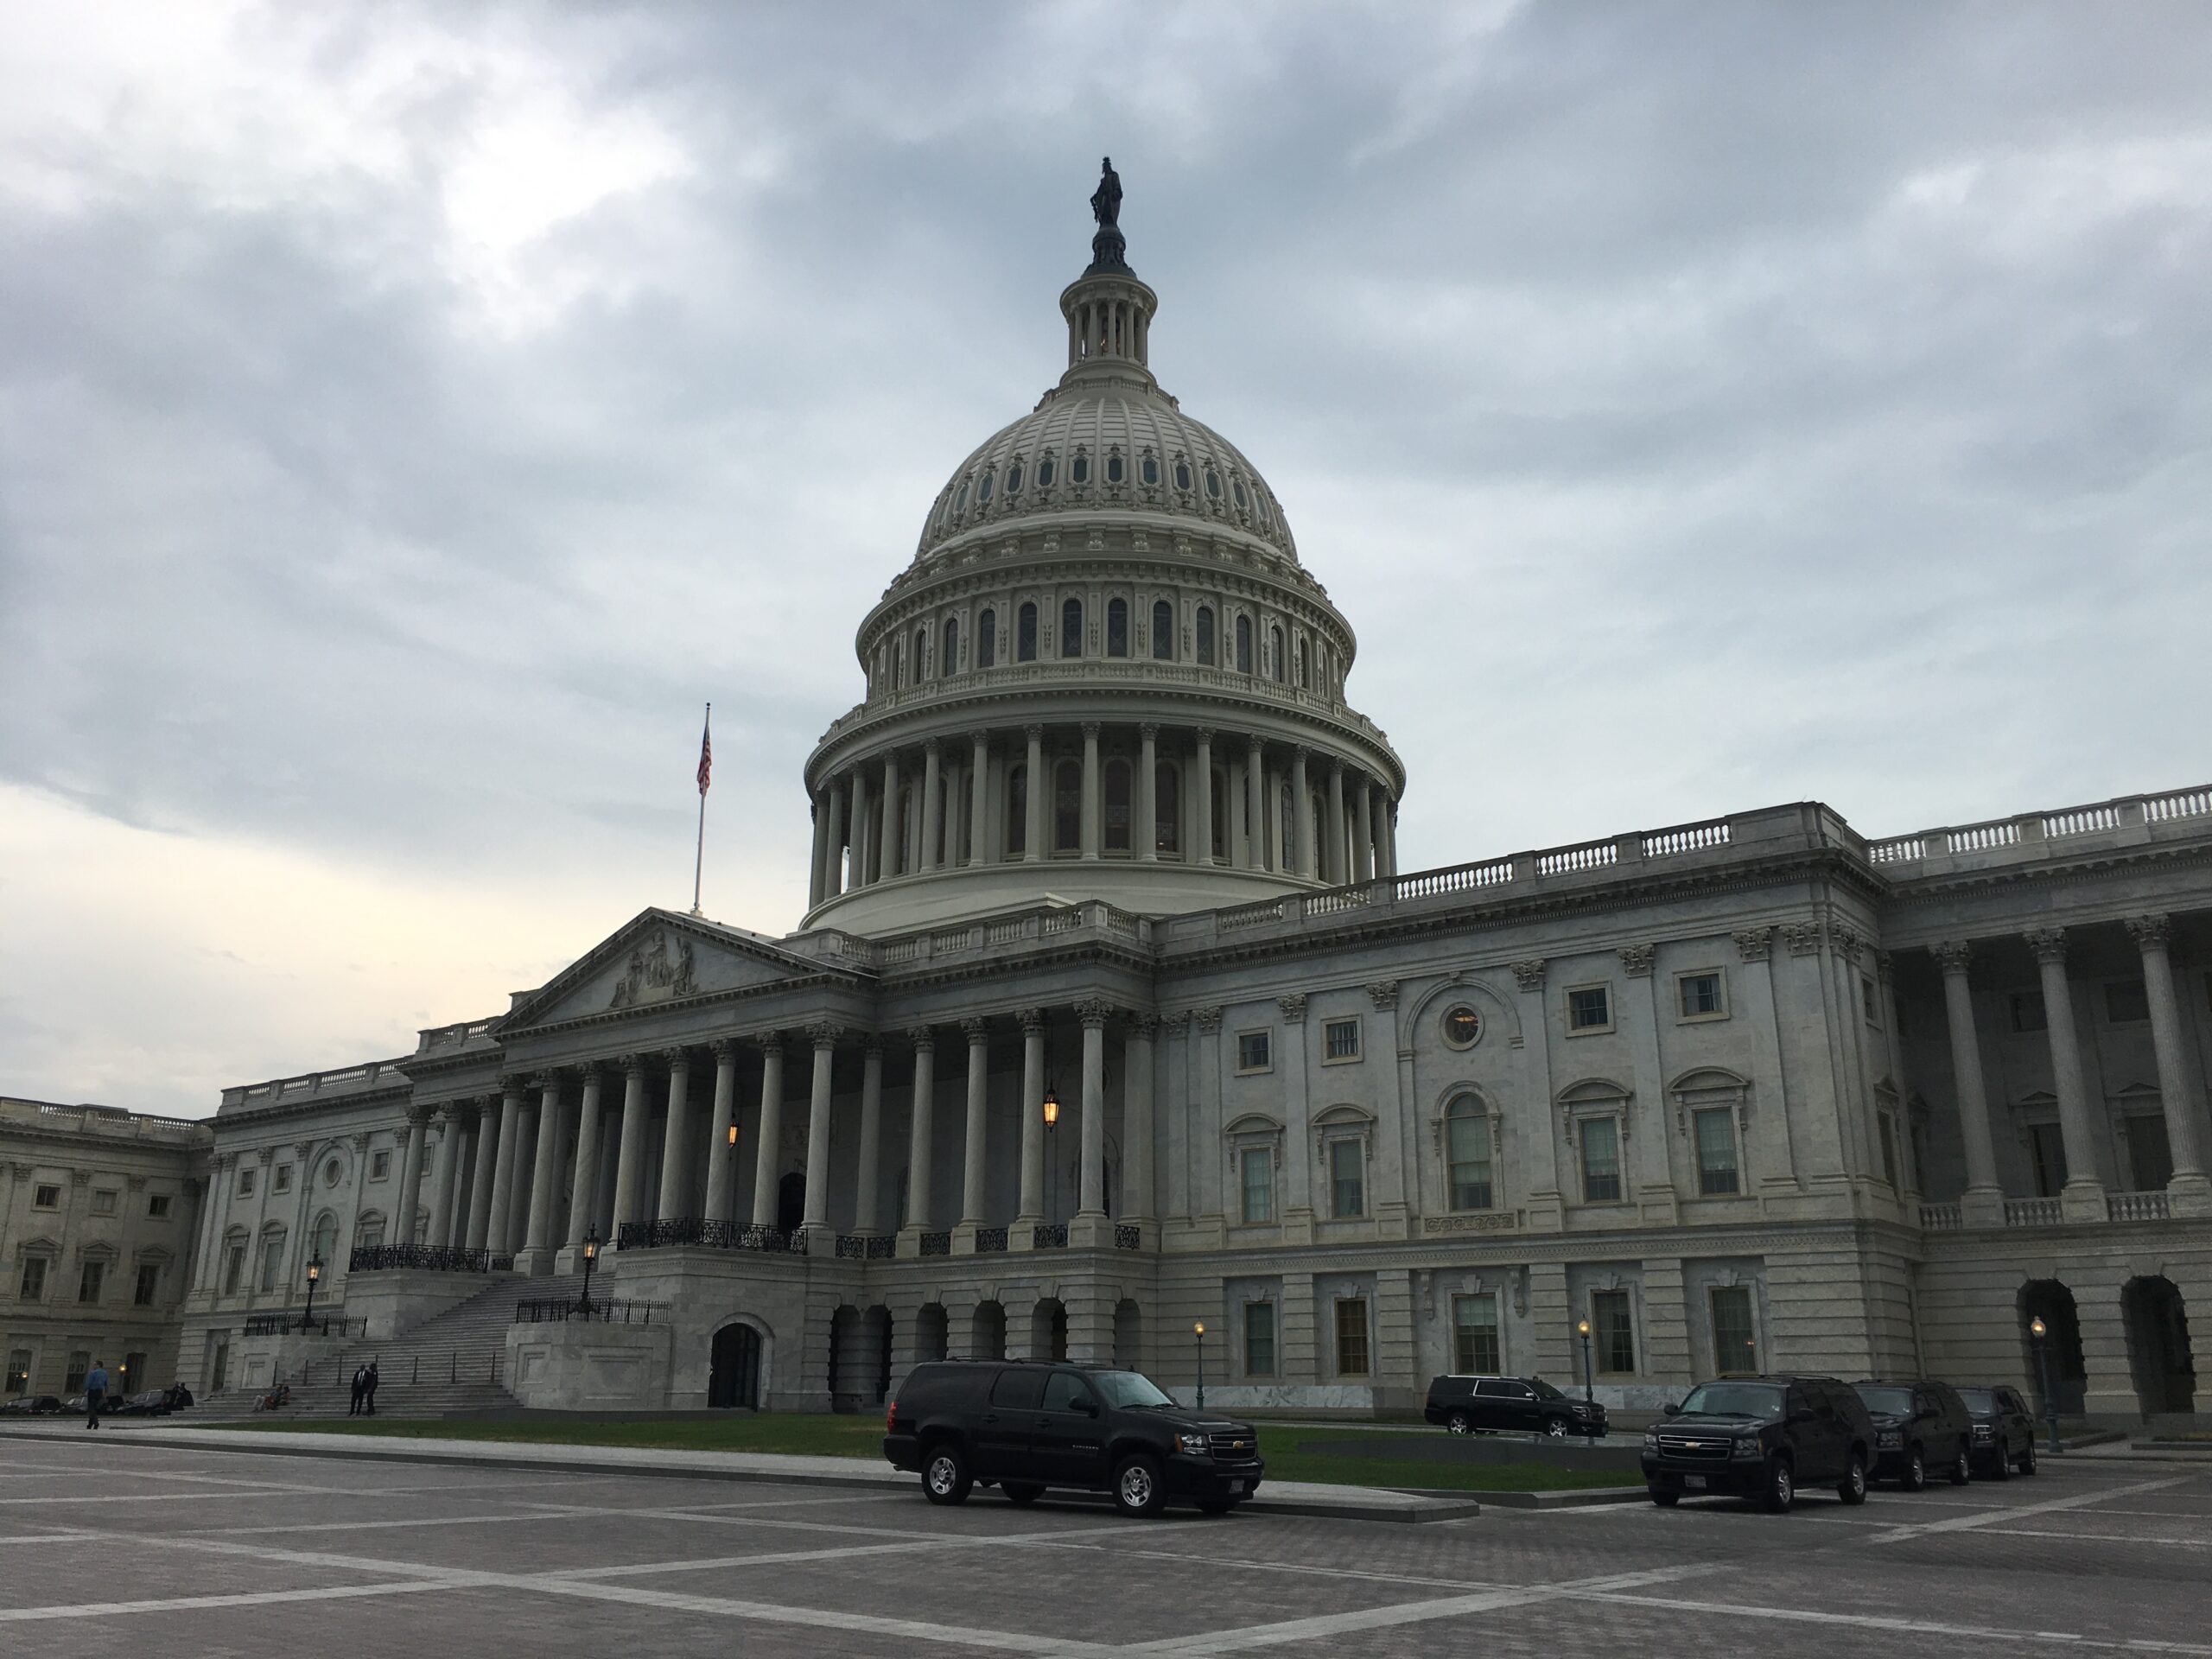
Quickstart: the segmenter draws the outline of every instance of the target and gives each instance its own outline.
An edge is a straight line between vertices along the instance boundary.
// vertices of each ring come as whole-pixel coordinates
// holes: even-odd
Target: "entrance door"
[[[758,1408],[761,1341],[757,1330],[741,1323],[732,1323],[717,1331],[713,1339],[708,1404],[712,1408]]]
[[[209,1392],[213,1393],[221,1390],[226,1386],[231,1346],[226,1342],[218,1344],[215,1350],[208,1384]]]
[[[117,1389],[127,1398],[130,1395],[143,1391],[152,1386],[146,1355],[141,1351],[125,1354]]]
[[[783,1176],[779,1183],[776,1226],[778,1230],[788,1236],[798,1231],[803,1225],[804,1208],[804,1177],[799,1173],[792,1173]]]

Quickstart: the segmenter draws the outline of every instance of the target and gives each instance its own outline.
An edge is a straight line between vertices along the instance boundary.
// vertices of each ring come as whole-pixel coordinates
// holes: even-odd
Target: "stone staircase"
[[[378,1364],[378,1416],[442,1419],[522,1409],[506,1388],[505,1340],[519,1302],[575,1299],[582,1292],[582,1275],[499,1276],[477,1295],[391,1339],[351,1343],[333,1356],[315,1357],[287,1375],[291,1400],[277,1414],[284,1420],[343,1418],[348,1414],[354,1370],[373,1360]],[[233,1389],[204,1398],[177,1421],[195,1423],[249,1421],[262,1416],[254,1408],[264,1390]]]

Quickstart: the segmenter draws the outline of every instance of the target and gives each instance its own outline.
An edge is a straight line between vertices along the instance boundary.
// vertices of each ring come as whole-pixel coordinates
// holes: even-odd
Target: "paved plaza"
[[[44,1656],[492,1653],[851,1655],[1465,1655],[1478,1644],[1546,1655],[1872,1654],[1940,1643],[1951,1658],[2084,1649],[2212,1655],[2205,1576],[2212,1563],[2212,1469],[2076,1457],[2033,1478],[1904,1496],[1881,1490],[1859,1510],[1817,1496],[1782,1520],[1732,1502],[1513,1512],[1421,1525],[1242,1516],[1133,1522],[1074,1500],[1020,1511],[988,1492],[950,1511],[908,1494],[753,1483],[231,1453],[134,1443],[0,1438],[0,1651],[19,1659]]]

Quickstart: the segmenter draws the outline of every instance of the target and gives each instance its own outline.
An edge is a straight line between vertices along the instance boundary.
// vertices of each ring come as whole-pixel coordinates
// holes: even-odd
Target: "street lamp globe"
[[[1578,1322],[1577,1330],[1580,1336],[1587,1338],[1592,1333],[1592,1327],[1590,1322],[1586,1318]]]
[[[2039,1315],[2031,1319],[2030,1329],[2031,1336],[2039,1340],[2046,1336],[2048,1328],[2044,1321]]]
[[[733,1150],[738,1146],[739,1132],[738,1125],[734,1122],[728,1127],[727,1136],[727,1143]]]
[[[1060,1109],[1055,1091],[1048,1088],[1045,1094],[1042,1103],[1043,1122],[1048,1129],[1056,1128]]]

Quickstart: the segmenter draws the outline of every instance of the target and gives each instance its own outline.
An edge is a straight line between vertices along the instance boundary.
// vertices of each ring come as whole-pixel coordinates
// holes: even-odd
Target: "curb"
[[[1632,1487],[1617,1487],[1522,1492],[1484,1491],[1480,1495],[1484,1504],[1519,1510],[1550,1510],[1645,1502],[1649,1497],[1648,1489],[1641,1484]]]

